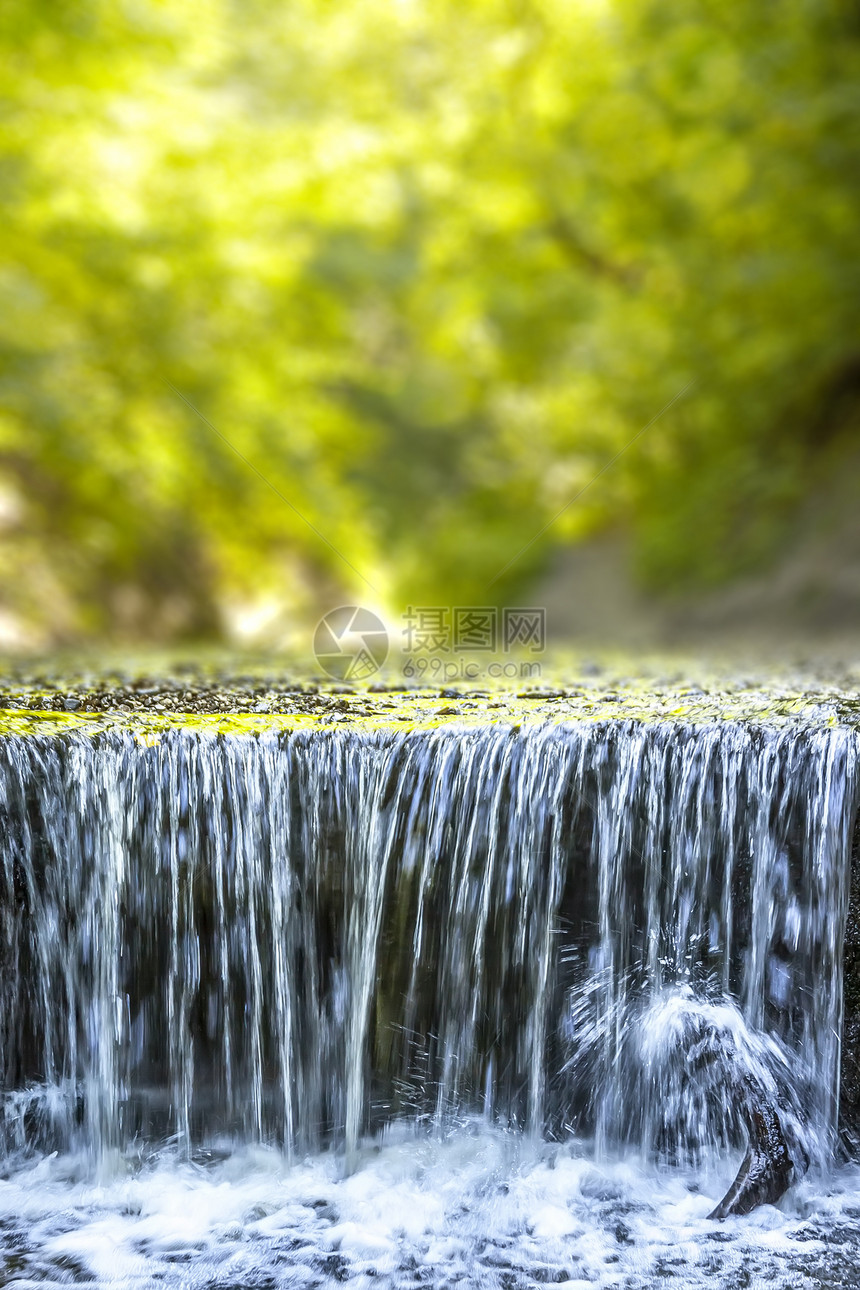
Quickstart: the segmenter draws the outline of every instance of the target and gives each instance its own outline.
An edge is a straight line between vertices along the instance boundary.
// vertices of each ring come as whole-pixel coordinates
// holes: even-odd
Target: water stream
[[[174,731],[147,747],[122,733],[0,740],[0,1223],[8,1284],[326,1285],[348,1280],[375,1286],[589,1284],[737,1284],[738,1268],[759,1267],[788,1284],[855,1284],[860,1257],[860,1185],[850,1167],[836,1165],[842,943],[858,782],[856,734],[836,727],[613,722],[530,728],[218,737]],[[742,1090],[753,1085],[778,1108],[798,1177],[781,1207],[717,1225],[706,1217],[736,1169],[745,1140]],[[854,1280],[839,1280],[838,1245]]]

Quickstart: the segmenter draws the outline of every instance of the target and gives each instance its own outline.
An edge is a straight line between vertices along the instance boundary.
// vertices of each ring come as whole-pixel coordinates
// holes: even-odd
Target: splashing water
[[[774,1223],[809,1227],[803,1196],[824,1207],[836,1130],[843,932],[857,782],[857,736],[838,729],[582,722],[545,728],[218,738],[176,731],[149,748],[122,734],[0,741],[0,1078],[5,1181],[0,1181],[0,1229],[11,1233],[10,1269],[26,1284],[66,1258],[78,1278],[153,1285],[171,1263],[170,1224],[180,1227],[184,1284],[239,1284],[263,1273],[283,1285],[386,1276],[393,1285],[456,1281],[507,1287],[555,1279],[612,1284],[659,1275],[684,1231],[686,1277],[703,1273],[713,1225],[705,1220],[743,1145],[742,1088],[753,1085],[777,1107],[797,1165],[812,1166],[785,1214],[751,1220],[719,1263],[732,1285],[741,1246],[770,1241]]]

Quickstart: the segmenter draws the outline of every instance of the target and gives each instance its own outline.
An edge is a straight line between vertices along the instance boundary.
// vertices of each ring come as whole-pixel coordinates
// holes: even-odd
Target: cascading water
[[[171,1147],[174,1170],[197,1167],[203,1149],[277,1148],[291,1177],[323,1158],[347,1188],[370,1143],[458,1143],[476,1133],[543,1155],[554,1142],[591,1168],[630,1157],[687,1179],[719,1167],[744,1142],[743,1088],[753,1085],[778,1109],[796,1163],[824,1167],[832,1154],[837,1118],[842,943],[857,782],[857,735],[839,728],[613,722],[535,728],[217,737],[178,731],[143,747],[128,733],[0,740],[0,1083],[8,1178],[44,1167],[45,1159],[99,1162]]]

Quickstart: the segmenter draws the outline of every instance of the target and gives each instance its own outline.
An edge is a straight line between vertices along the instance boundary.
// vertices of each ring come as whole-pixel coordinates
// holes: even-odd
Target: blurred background
[[[860,14],[854,0],[738,0],[364,0],[360,3],[148,0],[6,0],[0,11],[0,176],[0,650],[12,651],[208,642],[247,647],[291,645],[332,605],[358,602],[396,616],[408,605],[545,604],[550,639],[667,643],[754,636],[766,642],[848,639],[860,628],[860,336],[857,325],[860,158]]]

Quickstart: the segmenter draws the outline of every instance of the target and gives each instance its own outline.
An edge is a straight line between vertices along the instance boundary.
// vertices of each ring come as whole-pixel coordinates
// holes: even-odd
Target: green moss
[[[129,730],[143,743],[155,742],[165,731],[182,729],[212,734],[251,735],[269,731],[284,732],[335,730],[374,731],[430,730],[448,727],[515,726],[585,721],[669,721],[675,723],[729,721],[775,724],[809,722],[818,726],[845,724],[860,727],[860,702],[827,694],[750,691],[725,691],[694,695],[631,685],[622,693],[597,690],[581,693],[518,695],[503,692],[475,697],[464,695],[446,699],[422,693],[381,697],[365,693],[339,697],[334,712],[326,696],[314,711],[296,709],[272,713],[224,712],[207,714],[191,713],[53,711],[36,707],[0,709],[0,736],[56,735],[68,732],[99,733],[109,730]]]
[[[252,735],[267,731],[293,732],[326,730],[393,731],[495,726],[511,727],[584,721],[621,721],[691,723],[726,721],[860,727],[860,669],[799,664],[787,672],[770,665],[763,671],[736,661],[722,664],[668,657],[641,658],[553,654],[542,659],[540,679],[485,682],[480,672],[473,681],[408,687],[394,669],[375,678],[372,686],[341,685],[313,676],[290,661],[223,656],[190,661],[153,656],[119,662],[107,659],[84,664],[61,658],[0,670],[0,737],[130,730],[143,742],[156,741],[166,730],[183,729],[213,734]]]

